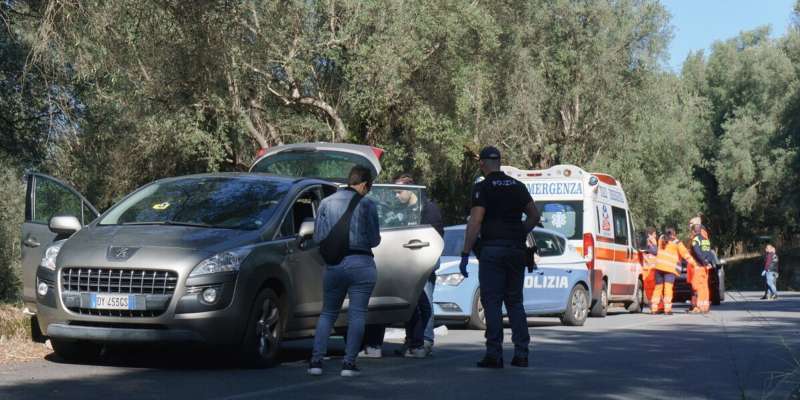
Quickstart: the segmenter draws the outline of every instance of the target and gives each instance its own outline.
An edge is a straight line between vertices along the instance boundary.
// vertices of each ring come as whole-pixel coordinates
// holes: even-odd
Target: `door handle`
[[[37,242],[35,238],[31,237],[28,237],[23,243],[24,246],[35,248],[35,247],[39,247],[42,244],[38,242]]]
[[[430,246],[430,242],[423,242],[419,240],[415,239],[411,240],[407,243],[403,245],[404,248],[415,249],[417,249]]]
[[[570,274],[574,271],[572,270],[566,270],[566,273],[570,273]]]

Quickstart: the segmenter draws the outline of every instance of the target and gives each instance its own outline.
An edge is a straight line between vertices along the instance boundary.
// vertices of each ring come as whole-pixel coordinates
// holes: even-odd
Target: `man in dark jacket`
[[[432,315],[432,300],[433,288],[436,278],[435,267],[424,290],[418,299],[417,306],[411,318],[406,324],[406,343],[401,353],[404,357],[415,358],[423,358],[430,354],[433,343],[432,333],[429,338],[425,337],[426,328],[431,323]],[[405,205],[407,213],[398,212],[395,218],[410,223],[418,223],[424,225],[431,225],[443,238],[444,232],[444,227],[439,206],[421,192],[419,197],[413,190],[398,190],[395,195],[398,201]],[[368,358],[381,358],[385,331],[385,325],[367,325],[364,340],[364,349],[359,353],[359,357]],[[411,174],[405,173],[395,178],[394,183],[398,185],[415,185],[415,180]],[[419,221],[412,220],[419,214]]]

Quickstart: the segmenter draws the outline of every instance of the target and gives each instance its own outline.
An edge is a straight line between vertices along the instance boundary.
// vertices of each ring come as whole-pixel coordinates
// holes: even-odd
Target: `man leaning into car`
[[[479,154],[480,169],[486,179],[475,184],[472,194],[472,201],[460,266],[462,275],[468,276],[466,267],[469,261],[469,256],[480,232],[479,270],[479,279],[481,291],[481,302],[485,310],[486,328],[486,356],[476,364],[483,368],[503,368],[503,358],[502,345],[503,341],[502,306],[504,302],[512,329],[512,340],[515,348],[511,366],[527,367],[530,339],[527,323],[527,318],[523,305],[523,290],[525,259],[525,242],[527,234],[540,222],[540,216],[525,185],[500,171],[501,157],[499,150],[487,145]],[[522,213],[526,213],[526,220],[522,220]]]

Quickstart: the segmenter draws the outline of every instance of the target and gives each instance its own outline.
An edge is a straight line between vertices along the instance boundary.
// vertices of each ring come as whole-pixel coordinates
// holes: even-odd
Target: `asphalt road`
[[[531,318],[531,331],[534,341],[530,368],[524,369],[507,366],[502,370],[480,370],[474,364],[482,355],[483,331],[449,329],[448,334],[437,338],[434,356],[420,360],[392,356],[379,360],[359,360],[363,375],[357,378],[342,378],[338,375],[343,346],[341,339],[332,339],[331,352],[323,377],[308,377],[305,362],[312,346],[309,340],[286,343],[281,366],[267,370],[243,370],[207,351],[184,348],[110,348],[97,363],[90,365],[64,364],[53,354],[39,361],[0,367],[0,399],[103,399],[260,399],[275,398],[298,399],[516,399],[520,398],[567,399],[743,399],[786,398],[794,390],[800,358],[800,294],[786,294],[778,301],[758,301],[759,293],[729,293],[727,301],[707,315],[684,314],[685,306],[679,306],[674,316],[655,316],[617,312],[604,319],[589,319],[584,327],[562,327],[552,318]],[[384,355],[399,346],[396,340],[385,345]],[[506,360],[511,359],[512,346],[506,343]]]

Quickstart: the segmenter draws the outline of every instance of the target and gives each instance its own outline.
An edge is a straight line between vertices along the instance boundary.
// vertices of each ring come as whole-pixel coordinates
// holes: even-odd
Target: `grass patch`
[[[33,342],[31,337],[30,322],[30,317],[26,315],[22,312],[22,308],[16,305],[4,304],[0,304],[0,364],[29,361],[40,359],[51,352],[45,345]]]

